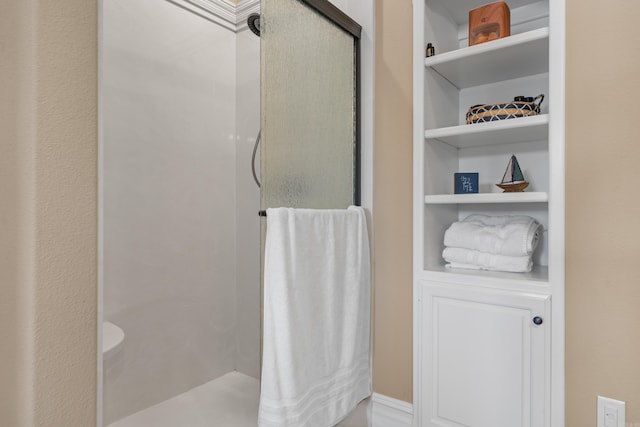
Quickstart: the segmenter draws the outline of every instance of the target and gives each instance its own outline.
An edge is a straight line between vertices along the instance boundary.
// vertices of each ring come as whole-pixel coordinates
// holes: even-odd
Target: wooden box
[[[478,44],[505,37],[510,36],[510,10],[508,6],[505,2],[495,2],[469,11],[469,46]]]

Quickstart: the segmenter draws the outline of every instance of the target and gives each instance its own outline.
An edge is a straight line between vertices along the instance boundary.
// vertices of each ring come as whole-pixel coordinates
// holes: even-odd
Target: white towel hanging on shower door
[[[263,361],[259,419],[258,427],[329,427],[338,423],[352,411],[359,402],[371,394],[370,337],[370,297],[371,293],[369,247],[365,215],[361,207],[351,207],[346,210],[317,210],[284,208],[268,209],[264,280],[264,330]]]

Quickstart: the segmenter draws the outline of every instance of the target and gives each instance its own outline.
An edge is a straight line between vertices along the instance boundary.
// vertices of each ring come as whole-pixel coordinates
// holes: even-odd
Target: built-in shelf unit
[[[440,363],[448,350],[466,347],[436,348],[447,328],[443,315],[452,307],[450,314],[492,313],[502,320],[510,319],[503,310],[519,310],[523,318],[546,318],[543,324],[527,322],[521,332],[513,335],[527,343],[527,363],[521,364],[523,382],[506,383],[504,388],[525,393],[518,415],[521,421],[507,427],[562,427],[564,400],[563,364],[564,304],[564,62],[565,0],[507,0],[511,13],[511,36],[468,47],[468,11],[488,3],[483,0],[414,0],[414,368],[416,372],[414,406],[416,427],[475,425],[468,417],[448,419],[446,411],[455,407],[459,411],[473,413],[478,396],[472,393],[485,387],[460,378],[447,376],[452,365]],[[534,266],[530,273],[511,273],[453,269],[446,267],[442,256],[445,232],[450,225],[474,213],[493,215],[529,215],[543,226],[539,246],[534,255]],[[519,95],[533,97],[541,94],[545,96],[539,115],[485,123],[465,124],[465,114],[472,105],[506,102]],[[523,193],[504,193],[495,184],[500,182],[512,154],[516,155],[529,186]],[[454,194],[454,176],[455,172],[479,172],[479,194]],[[448,402],[450,387],[468,389],[454,402]],[[501,394],[488,392],[487,402],[510,404]],[[435,56],[425,57],[426,43],[435,46]],[[481,424],[492,409],[477,412]],[[497,349],[510,347],[511,343],[493,342]],[[457,326],[448,330],[453,333],[468,333]],[[455,311],[469,303],[469,312]],[[515,418],[498,418],[511,424]],[[456,300],[452,306],[441,303]],[[445,378],[456,384],[443,384]],[[491,354],[491,349],[476,349]],[[494,359],[504,361],[500,354]]]

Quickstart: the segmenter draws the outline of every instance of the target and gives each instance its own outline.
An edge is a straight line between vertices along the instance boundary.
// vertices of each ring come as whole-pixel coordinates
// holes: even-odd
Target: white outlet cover
[[[597,401],[597,427],[625,427],[626,419],[626,413],[625,402],[601,396],[598,396]]]

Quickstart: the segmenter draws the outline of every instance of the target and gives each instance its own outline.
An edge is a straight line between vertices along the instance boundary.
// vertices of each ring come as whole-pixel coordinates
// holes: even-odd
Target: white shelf
[[[425,131],[425,139],[434,139],[458,148],[478,147],[483,146],[522,142],[546,140],[548,136],[549,114],[541,114],[541,115],[490,122],[455,126],[443,128],[430,129]]]
[[[425,204],[486,204],[509,203],[544,203],[548,202],[548,192],[517,192],[515,193],[488,193],[466,194],[451,194],[429,195],[425,196]]]
[[[549,31],[547,27],[535,30],[472,46],[436,55],[425,59],[425,66],[433,69],[459,89],[549,72]]]
[[[479,279],[485,279],[494,280],[496,279],[512,281],[542,282],[543,285],[548,281],[549,275],[547,266],[542,266],[534,265],[531,272],[525,273],[502,272],[496,271],[472,270],[447,268],[443,263],[435,266],[428,266],[424,271],[423,275],[427,278],[437,279],[446,281],[447,277],[456,276],[465,276],[473,278],[477,281]]]

